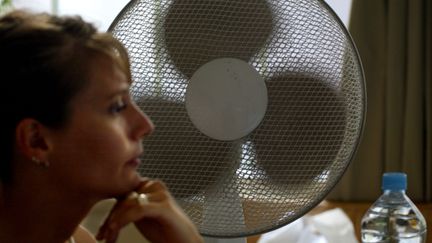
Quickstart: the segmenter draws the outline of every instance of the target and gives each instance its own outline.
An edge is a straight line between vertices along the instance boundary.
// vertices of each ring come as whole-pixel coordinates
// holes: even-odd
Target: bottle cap
[[[407,184],[407,176],[405,173],[397,172],[387,172],[389,173],[384,173],[382,179],[382,190],[394,190],[392,191],[399,190],[406,190]]]

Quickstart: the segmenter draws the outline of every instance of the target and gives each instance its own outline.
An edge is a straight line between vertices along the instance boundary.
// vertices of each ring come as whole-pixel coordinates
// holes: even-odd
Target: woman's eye
[[[127,104],[123,99],[119,99],[111,105],[109,110],[111,114],[112,113],[118,113],[127,108]]]

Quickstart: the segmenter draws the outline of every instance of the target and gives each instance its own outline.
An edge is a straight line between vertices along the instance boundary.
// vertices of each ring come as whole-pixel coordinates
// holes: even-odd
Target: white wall
[[[57,13],[61,15],[65,14],[72,15],[80,15],[85,19],[92,22],[101,30],[107,30],[110,24],[121,10],[130,0],[30,0],[12,0],[15,7],[20,8],[25,7],[37,11],[44,11],[52,13]],[[325,0],[333,10],[334,10],[345,25],[348,25],[351,6],[351,0]]]
[[[34,11],[43,12],[52,12],[52,8],[53,4],[52,5],[52,0],[31,0],[33,1],[25,0],[12,0],[13,6],[16,8],[20,8],[29,9]]]
[[[30,0],[12,0],[14,7],[27,9],[38,12],[44,12],[55,13],[61,15],[81,15],[84,19],[93,23],[101,30],[107,30],[109,26],[116,16],[129,1],[130,0]]]
[[[349,19],[351,10],[352,0],[325,0],[328,4],[335,12],[346,26],[348,26],[349,22]]]
[[[65,14],[79,14],[85,19],[92,22],[101,30],[107,30],[109,26],[116,16],[129,1],[130,0],[59,0],[58,9],[58,14],[62,15]]]

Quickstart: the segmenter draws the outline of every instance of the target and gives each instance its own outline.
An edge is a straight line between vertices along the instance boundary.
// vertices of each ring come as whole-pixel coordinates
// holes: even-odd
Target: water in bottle
[[[406,187],[406,174],[394,172],[384,174],[382,180],[382,188],[384,192],[379,198],[368,210],[364,216],[361,223],[361,239],[363,243],[379,242],[380,243],[426,243],[426,222],[422,214],[405,193]]]

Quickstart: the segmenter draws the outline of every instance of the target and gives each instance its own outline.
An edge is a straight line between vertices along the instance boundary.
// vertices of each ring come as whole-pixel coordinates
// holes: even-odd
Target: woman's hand
[[[125,198],[119,200],[113,208],[104,223],[101,227],[96,237],[99,241],[105,239],[107,243],[111,243],[115,242],[121,229],[128,224],[133,222],[137,228],[143,235],[147,239],[153,243],[202,243],[203,240],[195,226],[176,203],[164,184],[157,180],[143,180],[135,191]],[[145,193],[147,199],[139,200],[138,194]]]

